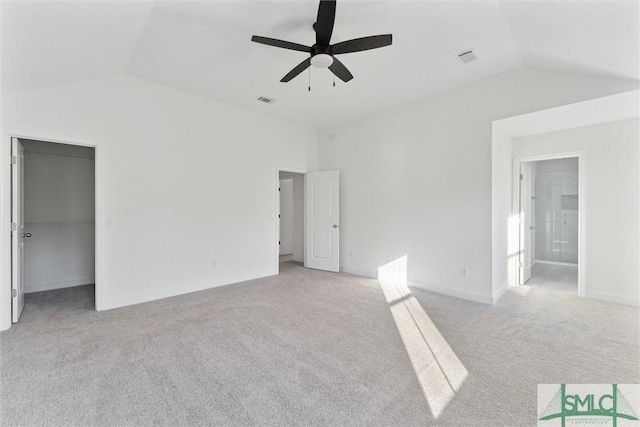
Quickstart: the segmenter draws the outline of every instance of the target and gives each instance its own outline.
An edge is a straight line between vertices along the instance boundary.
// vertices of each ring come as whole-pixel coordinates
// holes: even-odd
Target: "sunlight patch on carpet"
[[[407,256],[402,256],[378,268],[378,280],[382,289],[421,388],[434,419],[438,419],[451,400],[453,399],[468,376],[468,372],[457,356],[412,293],[407,284]]]

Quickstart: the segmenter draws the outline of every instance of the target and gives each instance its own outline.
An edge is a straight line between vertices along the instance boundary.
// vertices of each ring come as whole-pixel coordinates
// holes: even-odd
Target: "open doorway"
[[[304,246],[305,241],[304,218],[304,174],[284,171],[279,171],[278,175],[279,195],[279,212],[278,216],[279,228],[279,264],[286,262],[296,263],[300,265],[304,262]]]
[[[580,241],[580,173],[579,156],[531,160],[527,161],[523,159],[519,162],[519,200],[521,224],[520,241],[520,277],[519,284],[559,293],[580,295],[579,277]]]
[[[23,311],[32,308],[39,311],[70,309],[94,309],[95,303],[95,148],[20,138],[13,138],[12,145],[14,167],[12,174],[12,321],[17,323]]]

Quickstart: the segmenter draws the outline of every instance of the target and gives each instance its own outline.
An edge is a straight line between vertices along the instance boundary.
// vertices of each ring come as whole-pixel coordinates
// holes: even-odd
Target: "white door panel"
[[[533,231],[535,222],[534,215],[534,198],[535,187],[534,180],[532,176],[532,167],[530,163],[521,163],[520,195],[521,235],[520,244],[520,284],[526,283],[531,277],[531,273],[533,261]]]
[[[24,150],[20,141],[16,138],[12,138],[12,155],[16,162],[12,166],[12,267],[11,271],[12,283],[12,322],[17,323],[24,307],[24,240],[26,236],[24,228]]]
[[[333,171],[323,172],[307,173],[306,178],[306,210],[307,214],[306,231],[306,248],[305,267],[337,272],[339,271],[339,171]]]
[[[332,231],[328,230],[313,230],[313,251],[314,257],[318,259],[322,259],[331,260],[332,256],[331,250],[332,248]]]

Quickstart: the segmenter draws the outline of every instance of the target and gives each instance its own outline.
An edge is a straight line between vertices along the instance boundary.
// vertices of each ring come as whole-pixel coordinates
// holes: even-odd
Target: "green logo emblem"
[[[567,393],[566,384],[560,384],[559,389],[547,406],[539,420],[544,421],[554,419],[560,419],[562,427],[565,427],[566,419],[572,417],[607,417],[611,419],[614,427],[617,427],[618,419],[622,419],[635,421],[639,420],[631,406],[625,397],[620,391],[617,384],[611,384],[611,392],[599,393]]]

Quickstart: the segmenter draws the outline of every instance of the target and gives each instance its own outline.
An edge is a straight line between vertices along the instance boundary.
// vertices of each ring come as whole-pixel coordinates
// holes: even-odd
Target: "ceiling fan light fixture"
[[[333,64],[333,58],[331,55],[327,54],[315,54],[311,59],[311,65],[312,65],[317,68],[327,68]]]

